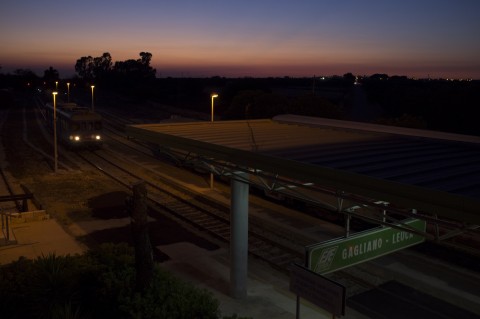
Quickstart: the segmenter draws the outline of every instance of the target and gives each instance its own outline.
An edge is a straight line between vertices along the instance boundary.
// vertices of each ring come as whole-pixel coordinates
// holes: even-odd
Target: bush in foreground
[[[219,318],[218,302],[208,291],[199,289],[182,281],[156,266],[152,285],[143,293],[135,292],[135,273],[133,251],[127,245],[103,245],[98,250],[90,251],[83,255],[67,256],[48,255],[32,260],[22,258],[10,264],[0,267],[0,312],[2,318],[153,318]]]

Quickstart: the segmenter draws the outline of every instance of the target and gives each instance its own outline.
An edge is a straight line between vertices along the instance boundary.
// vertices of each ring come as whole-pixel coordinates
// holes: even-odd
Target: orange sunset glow
[[[480,78],[480,33],[480,23],[474,13],[480,11],[480,3],[476,1],[385,1],[373,3],[312,1],[289,2],[285,1],[235,2],[208,1],[204,2],[182,1],[171,3],[143,1],[132,3],[105,1],[101,3],[90,1],[75,4],[71,3],[25,1],[21,3],[8,0],[0,5],[0,39],[2,46],[0,53],[0,64],[3,72],[10,72],[18,68],[27,68],[39,73],[50,66],[59,69],[62,76],[73,76],[75,60],[83,56],[98,56],[108,51],[114,61],[136,58],[139,51],[147,51],[153,54],[152,64],[157,70],[157,76],[302,76],[342,74],[346,72],[357,74],[371,74],[377,72],[422,77],[432,76]]]

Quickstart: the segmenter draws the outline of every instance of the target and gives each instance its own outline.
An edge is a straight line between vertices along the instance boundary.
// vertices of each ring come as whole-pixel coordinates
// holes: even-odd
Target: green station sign
[[[313,245],[306,247],[307,263],[309,269],[320,274],[325,274],[357,264],[415,245],[424,241],[424,237],[411,232],[390,227],[380,227],[373,230],[358,233],[346,238],[336,239],[322,243]],[[425,220],[412,219],[402,223],[416,230],[425,232],[426,224]]]

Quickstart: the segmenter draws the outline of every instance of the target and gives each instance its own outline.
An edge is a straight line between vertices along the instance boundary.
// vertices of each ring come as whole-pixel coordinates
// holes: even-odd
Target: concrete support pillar
[[[240,180],[236,180],[234,176],[231,181],[231,196],[230,237],[230,293],[233,298],[242,299],[247,297],[248,262],[248,214],[249,184]],[[248,179],[248,174],[244,173],[240,173],[243,178]]]

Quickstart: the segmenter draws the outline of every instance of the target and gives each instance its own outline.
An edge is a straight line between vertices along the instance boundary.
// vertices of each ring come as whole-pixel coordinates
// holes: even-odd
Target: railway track
[[[139,180],[145,180],[147,186],[149,199],[151,206],[180,219],[222,241],[229,242],[230,238],[230,223],[229,208],[207,199],[180,187],[158,176],[154,176],[151,171],[141,173],[131,171],[131,164],[127,163],[121,164],[117,157],[110,155],[105,151],[96,151],[94,152],[82,152],[79,156],[84,160],[124,186],[129,188],[133,184]],[[287,271],[287,266],[292,262],[298,262],[303,260],[303,247],[294,245],[278,234],[265,231],[256,221],[251,221],[249,228],[249,240],[250,254],[268,263],[279,270]]]
[[[412,293],[410,289],[400,288],[396,284],[392,284],[390,279],[379,280],[378,274],[367,274],[350,269],[345,269],[335,273],[334,277],[341,278],[340,282],[344,283],[348,288],[349,304],[354,307],[361,308],[362,304],[356,296],[361,296],[373,290],[381,295],[387,296],[397,304],[401,304],[406,308],[411,308],[424,315],[440,318],[448,318],[449,314],[457,312],[464,314],[469,318],[476,318],[475,314],[467,312],[462,312],[462,309],[456,309],[455,306],[450,307],[444,314],[440,313],[434,306],[425,305],[426,300],[428,302],[444,304],[444,301],[436,299],[430,296],[424,297],[417,301],[405,295],[407,290]],[[275,268],[285,270],[285,267],[293,260],[290,255],[290,246],[284,259],[279,252],[278,259],[274,256],[265,257],[263,249],[258,252],[250,251],[250,254],[254,255],[259,258],[266,261]],[[303,261],[302,247],[307,244],[306,241],[300,241],[295,244],[297,253],[296,261]],[[389,306],[385,301],[383,309],[379,309],[375,315],[379,318],[389,318],[388,314]],[[132,144],[129,147],[150,156],[150,150],[142,145],[136,145],[131,141],[128,142]],[[108,135],[118,142],[123,144],[122,138],[115,135],[119,134],[115,130],[111,130]],[[478,246],[473,245],[469,249],[470,253],[472,250],[479,251]],[[275,249],[284,250],[280,245],[274,243]],[[249,248],[258,243],[249,241]],[[228,237],[224,236],[221,240],[228,241]],[[129,122],[125,122],[121,125],[127,125]],[[400,254],[397,258],[401,259],[403,258]],[[371,308],[376,307],[372,303]],[[252,232],[250,237],[254,236]],[[182,211],[182,207],[178,210]]]
[[[148,190],[151,206],[178,219],[180,219],[220,240],[229,242],[229,209],[224,205],[208,201],[204,196],[189,192],[180,186],[163,179],[160,175],[156,175],[141,165],[121,161],[119,154],[112,152],[113,148],[109,145],[105,150],[93,152],[82,152],[78,153],[81,160],[94,166],[124,186],[129,187],[140,179],[145,180],[148,184]],[[287,265],[293,261],[303,263],[303,247],[309,243],[307,238],[296,237],[294,241],[283,232],[271,232],[271,229],[265,230],[263,225],[251,219],[249,239],[250,254],[266,262],[273,267],[285,272]],[[151,156],[149,149],[124,139],[121,131],[124,125],[132,122],[122,120],[108,129],[108,143],[123,145],[122,147]],[[377,289],[382,283],[375,282],[361,275],[347,271],[342,271],[335,274],[357,286],[351,296],[364,292]],[[394,292],[383,291],[393,299],[399,299],[403,298],[400,292],[396,297]],[[349,285],[348,290],[353,286]]]

